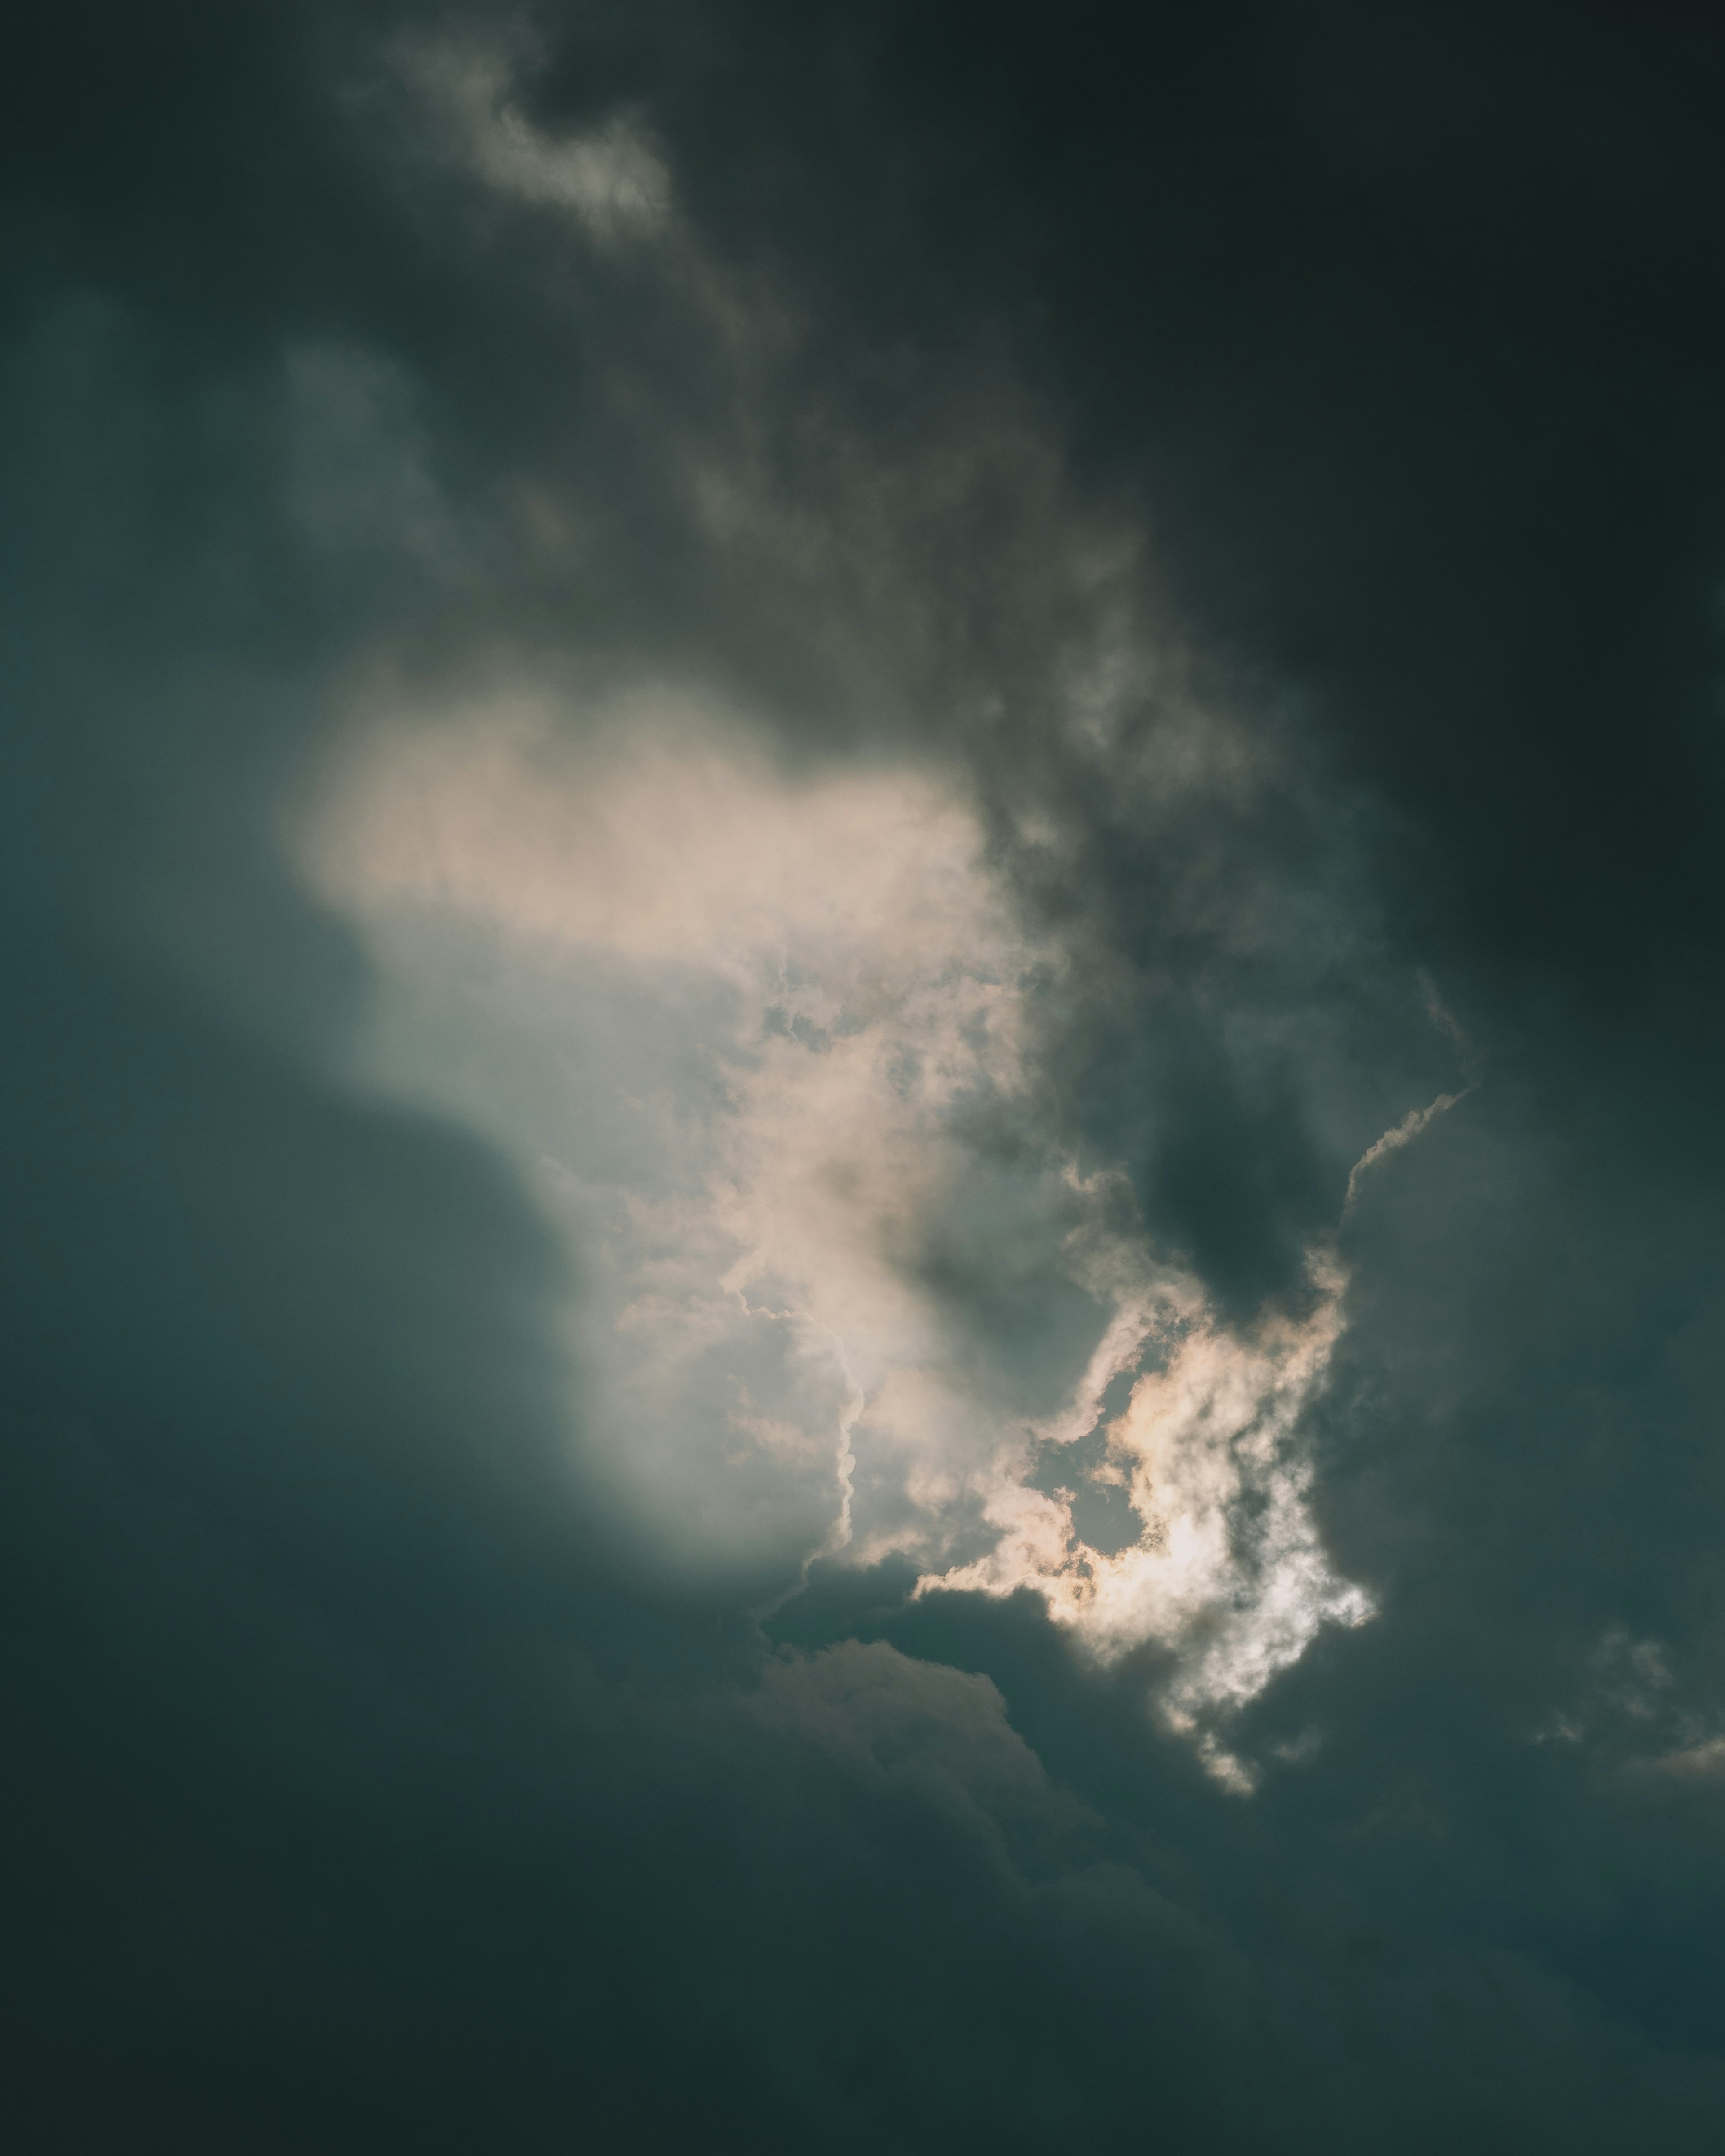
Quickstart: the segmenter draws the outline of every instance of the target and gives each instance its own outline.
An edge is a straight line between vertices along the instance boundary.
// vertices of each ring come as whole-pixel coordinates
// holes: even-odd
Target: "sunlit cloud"
[[[1205,1733],[1298,1656],[1322,1623],[1360,1621],[1369,1605],[1327,1565],[1312,1519],[1301,1427],[1343,1323],[1345,1276],[1332,1252],[1312,1251],[1307,1314],[1267,1317],[1249,1337],[1224,1326],[1197,1281],[1129,1228],[1117,1170],[1081,1167],[1060,1140],[1041,1067],[1039,993],[1070,966],[1056,937],[1026,925],[993,869],[975,809],[938,771],[900,762],[788,771],[734,713],[663,689],[612,701],[574,725],[553,696],[527,691],[432,718],[377,711],[352,732],[300,844],[308,875],[361,927],[379,966],[378,1009],[359,1062],[365,1079],[470,1120],[516,1157],[572,1240],[584,1285],[569,1321],[591,1460],[658,1561],[793,1583],[815,1556],[911,1558],[927,1591],[1032,1592],[1099,1661],[1156,1640],[1176,1658],[1163,1711],[1206,1743],[1224,1779],[1245,1772]],[[1122,1492],[1136,1527],[1126,1548],[1096,1549],[1074,1522],[1079,1484]],[[992,1304],[1015,1297],[1027,1316],[1004,1326]]]

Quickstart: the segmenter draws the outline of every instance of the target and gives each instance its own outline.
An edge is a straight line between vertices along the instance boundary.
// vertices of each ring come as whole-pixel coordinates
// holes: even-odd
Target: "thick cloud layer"
[[[1146,10],[655,4],[65,10],[18,33],[6,90],[5,1385],[10,2110],[23,2148],[1039,2149],[1072,2134],[1210,2149],[1714,2147],[1725,2119],[1725,1635],[1720,1614],[1719,619],[1722,38],[1706,10],[1271,4]]]

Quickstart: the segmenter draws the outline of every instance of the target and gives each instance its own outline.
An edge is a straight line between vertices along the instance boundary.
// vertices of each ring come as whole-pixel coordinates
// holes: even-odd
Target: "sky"
[[[12,25],[0,93],[0,1432],[7,2143],[36,2151],[1009,2156],[1070,2145],[1230,2156],[1717,2148],[1725,2129],[1725,17],[1591,0],[1218,0],[1203,8],[920,0],[64,2]]]

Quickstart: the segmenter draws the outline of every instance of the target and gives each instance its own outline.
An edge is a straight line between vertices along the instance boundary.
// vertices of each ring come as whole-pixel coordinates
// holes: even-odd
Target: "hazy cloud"
[[[1183,13],[731,0],[122,9],[101,1],[22,22],[1,94],[4,523],[0,1414],[12,2135],[18,2146],[950,2151],[1163,2136],[1207,2150],[1713,2149],[1725,2110],[1718,1400],[1725,1374],[1717,688],[1725,335],[1707,262],[1725,191],[1725,46],[1699,11],[1251,0]]]

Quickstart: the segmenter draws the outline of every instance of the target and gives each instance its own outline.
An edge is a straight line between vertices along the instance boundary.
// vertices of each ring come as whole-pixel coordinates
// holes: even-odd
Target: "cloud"
[[[1386,1156],[1412,1142],[1427,1128],[1434,1119],[1457,1104],[1466,1093],[1442,1094],[1425,1107],[1409,1111],[1402,1121],[1373,1142],[1350,1171],[1343,1211],[1344,1219],[1353,1211],[1362,1176]]]
[[[1162,1364],[1136,1378],[1126,1409],[1108,1428],[1104,1474],[1127,1490],[1141,1531],[1129,1548],[1106,1553],[1086,1546],[1074,1531],[1070,1491],[1046,1495],[1010,1482],[994,1492],[987,1516],[1002,1537],[986,1558],[918,1584],[1006,1594],[1027,1587],[1044,1596],[1052,1616],[1105,1661],[1154,1640],[1179,1650],[1181,1666],[1163,1702],[1173,1727],[1189,1732],[1245,1705],[1301,1654],[1323,1623],[1360,1624],[1372,1614],[1368,1597],[1334,1573],[1307,1505],[1312,1470],[1301,1446],[1301,1417],[1322,1385],[1331,1348],[1341,1327],[1345,1277],[1333,1259],[1314,1253],[1316,1306],[1303,1322],[1276,1317],[1249,1342],[1230,1332],[1194,1289],[1168,1296],[1126,1363],[1131,1368],[1153,1343]],[[1250,1774],[1204,1729],[1204,1752],[1232,1785],[1250,1789]]]
[[[800,1573],[823,1554],[864,1566],[907,1554],[924,1569],[920,1591],[1033,1592],[1103,1661],[1155,1641],[1178,1663],[1163,1702],[1174,1726],[1189,1731],[1243,1707],[1330,1621],[1361,1622],[1370,1604],[1332,1571],[1312,1514],[1301,1426],[1343,1320],[1344,1272],[1314,1246],[1307,1314],[1271,1313],[1248,1336],[1226,1325],[1199,1284],[1123,1223],[1118,1168],[1083,1174],[1050,1123],[1038,997],[1072,970],[1072,955],[1026,921],[991,865],[977,815],[952,782],[911,764],[776,770],[758,731],[685,695],[644,690],[569,722],[542,694],[441,714],[362,720],[333,766],[302,844],[312,883],[364,932],[382,969],[383,998],[360,1065],[369,1084],[453,1111],[511,1149],[567,1234],[584,1286],[568,1333],[583,1378],[587,1448],[655,1544],[686,1566]],[[1135,1524],[1128,1547],[1103,1553],[1074,1526],[1075,1490],[1034,1486],[1050,1447],[1073,1448],[1099,1428],[1108,1387],[1133,1380],[1088,1480],[1125,1492]],[[971,1292],[1033,1281],[1041,1338],[1004,1344],[942,1294],[928,1254],[977,1234]]]
[[[1518,7],[1039,13],[732,0],[495,10],[190,5],[150,18],[100,3],[27,21],[7,98],[6,480],[4,886],[3,1522],[17,2141],[281,2147],[1024,2149],[1158,2131],[1199,2148],[1712,2149],[1720,2137],[1720,1312],[1717,305],[1694,271],[1719,223],[1721,47],[1700,27]]]
[[[671,213],[671,185],[664,162],[636,122],[618,113],[588,132],[552,135],[531,124],[511,95],[519,59],[506,46],[408,42],[398,48],[398,64],[405,80],[442,134],[454,161],[489,187],[523,203],[565,210],[601,244],[649,238],[664,227]]]

